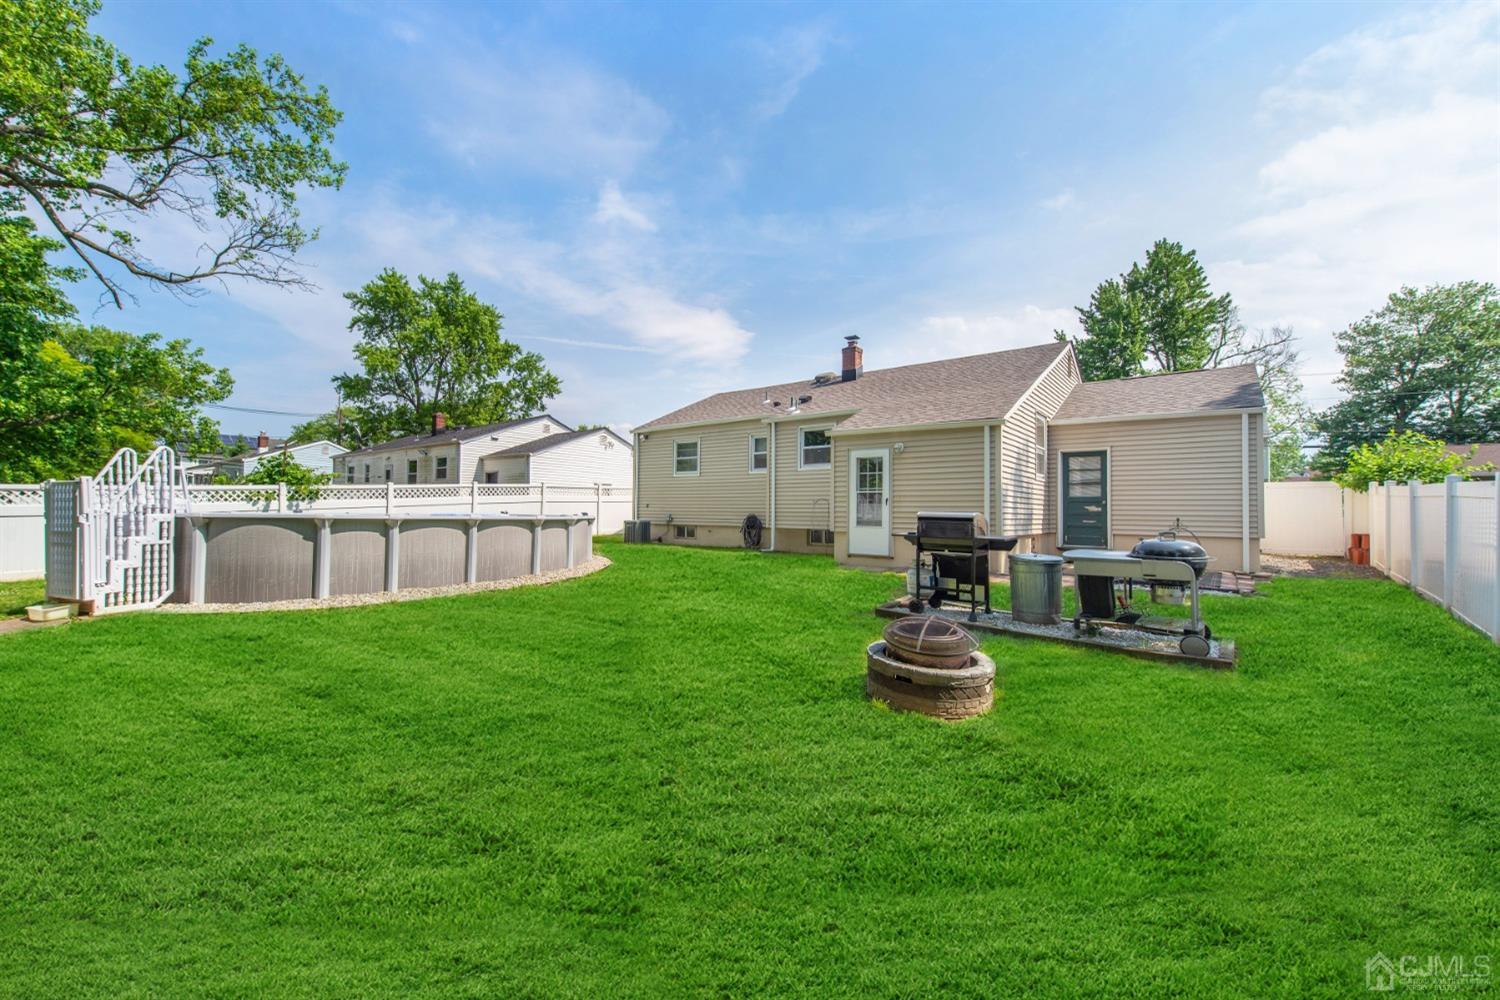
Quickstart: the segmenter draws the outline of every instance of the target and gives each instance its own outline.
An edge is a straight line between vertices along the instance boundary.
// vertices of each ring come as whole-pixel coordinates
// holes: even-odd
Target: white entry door
[[[882,449],[856,449],[850,451],[849,554],[854,555],[890,556],[890,451]]]

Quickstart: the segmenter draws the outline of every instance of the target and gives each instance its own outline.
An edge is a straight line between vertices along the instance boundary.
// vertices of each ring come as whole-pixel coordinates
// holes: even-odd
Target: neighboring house
[[[264,458],[284,452],[294,461],[318,473],[332,475],[336,457],[345,453],[347,449],[329,440],[321,440],[292,446],[279,439],[272,439],[263,432],[257,436],[252,450],[236,456],[208,455],[197,456],[184,468],[184,475],[189,483],[207,483],[218,477],[239,481],[252,472]],[[237,436],[220,435],[231,444],[245,439]]]
[[[762,547],[781,551],[828,552],[844,564],[896,569],[909,562],[913,551],[903,537],[921,509],[979,511],[996,533],[1021,535],[1020,551],[1052,551],[1072,547],[1122,547],[1179,523],[1194,532],[1223,569],[1257,569],[1263,528],[1264,402],[1253,365],[1083,384],[1071,345],[1060,343],[867,372],[858,338],[851,337],[843,351],[842,370],[808,380],[714,395],[635,428],[635,517],[652,522],[652,537],[690,544],[741,545],[741,524],[748,513],[763,521]]]
[[[1446,446],[1448,452],[1467,457],[1471,449],[1475,450],[1473,457],[1466,463],[1466,467],[1475,466],[1491,466],[1486,470],[1476,470],[1468,474],[1471,479],[1493,479],[1497,475],[1495,470],[1500,469],[1500,443],[1478,443],[1476,444],[1450,444]]]
[[[547,435],[497,451],[481,459],[480,472],[485,481],[504,483],[553,483],[575,485],[603,485],[628,486],[632,480],[632,445],[609,429],[597,428]]]
[[[445,415],[438,413],[429,433],[402,437],[344,454],[335,464],[335,481],[350,483],[462,483],[543,482],[560,485],[629,484],[631,471],[630,444],[609,431],[576,432],[549,414],[468,428],[449,427]],[[532,478],[514,479],[519,469]],[[554,441],[559,447],[555,455],[549,447]],[[529,451],[512,451],[525,446]]]

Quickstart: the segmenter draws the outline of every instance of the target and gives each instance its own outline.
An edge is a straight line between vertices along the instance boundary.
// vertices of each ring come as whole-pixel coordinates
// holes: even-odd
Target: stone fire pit
[[[977,649],[977,642],[965,631],[947,620],[933,617],[911,618],[895,621],[886,628],[886,637],[867,646],[867,694],[873,699],[882,701],[897,710],[912,711],[947,720],[957,720],[985,713],[993,707],[994,661]]]

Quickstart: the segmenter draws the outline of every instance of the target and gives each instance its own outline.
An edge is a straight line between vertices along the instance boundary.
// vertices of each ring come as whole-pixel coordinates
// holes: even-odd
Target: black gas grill
[[[991,611],[989,553],[1013,550],[1018,540],[1016,536],[997,536],[988,534],[984,517],[976,512],[956,512],[918,511],[916,531],[905,533],[905,538],[915,546],[916,598],[937,607],[945,600],[970,604],[970,620],[975,620],[981,600],[986,613]],[[928,557],[928,568],[924,570],[924,556]]]

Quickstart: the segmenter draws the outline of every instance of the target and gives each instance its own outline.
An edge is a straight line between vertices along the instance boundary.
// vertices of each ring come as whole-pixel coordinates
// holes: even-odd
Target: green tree
[[[1468,281],[1447,286],[1433,285],[1421,291],[1408,286],[1391,295],[1384,306],[1334,335],[1344,366],[1337,382],[1349,397],[1319,414],[1316,423],[1327,439],[1316,465],[1329,472],[1339,471],[1357,446],[1380,441],[1391,433],[1415,430],[1446,442],[1480,442],[1500,439],[1500,299],[1493,284]]]
[[[1096,287],[1087,306],[1076,308],[1084,334],[1072,340],[1083,377],[1088,380],[1123,378],[1146,374],[1254,364],[1267,404],[1266,434],[1270,448],[1270,475],[1276,479],[1302,470],[1306,463],[1301,449],[1312,417],[1302,399],[1294,332],[1286,326],[1251,333],[1244,325],[1229,294],[1215,295],[1195,251],[1186,250],[1181,244],[1160,239],[1150,248],[1144,263],[1133,263],[1127,272]],[[1069,340],[1063,331],[1056,331],[1058,340]]]
[[[1366,491],[1369,483],[1386,481],[1434,483],[1443,481],[1450,473],[1469,478],[1473,473],[1491,469],[1492,465],[1468,465],[1477,449],[1471,448],[1465,456],[1448,451],[1443,442],[1412,431],[1393,431],[1378,442],[1360,444],[1350,451],[1344,468],[1333,477],[1340,486],[1357,491]]]
[[[217,444],[217,425],[198,414],[202,404],[226,399],[233,384],[228,372],[205,363],[201,351],[180,340],[163,342],[156,334],[138,336],[72,323],[73,310],[56,285],[67,271],[49,265],[46,258],[58,243],[37,236],[28,218],[0,218],[0,386],[0,481],[28,481],[96,472],[119,446],[150,448],[160,441],[191,448]]]
[[[354,407],[342,406],[337,409],[310,419],[303,423],[294,425],[287,439],[293,444],[304,444],[322,440],[328,440],[345,447],[355,448],[374,441],[366,441],[362,436],[362,430],[368,422],[363,413]]]
[[[360,418],[359,435],[368,441],[399,434],[418,433],[428,426],[434,412],[444,412],[454,424],[474,425],[536,414],[560,389],[559,379],[546,368],[542,358],[501,337],[502,316],[494,307],[480,302],[454,273],[439,281],[420,276],[415,288],[402,273],[389,268],[356,292],[345,293],[355,312],[349,326],[361,337],[354,350],[362,371],[334,376],[341,398],[348,401]]]
[[[117,306],[122,304],[122,273],[186,292],[205,278],[241,277],[291,286],[305,282],[292,265],[293,255],[317,234],[299,226],[296,195],[301,186],[338,187],[347,169],[331,155],[332,135],[340,117],[322,87],[311,91],[278,55],[262,58],[243,45],[219,58],[211,58],[209,38],[190,46],[181,76],[162,65],[138,65],[87,27],[99,8],[98,0],[9,0],[0,7],[0,214],[15,215],[23,208],[46,223],[97,279]],[[206,245],[196,258],[170,263],[148,259],[134,231],[145,219],[166,214],[184,216],[206,233]]]
[[[241,482],[254,485],[267,485],[286,484],[288,499],[302,501],[317,499],[320,491],[316,488],[332,481],[331,474],[317,472],[297,462],[285,451],[273,453],[259,460],[254,468],[244,476]]]

